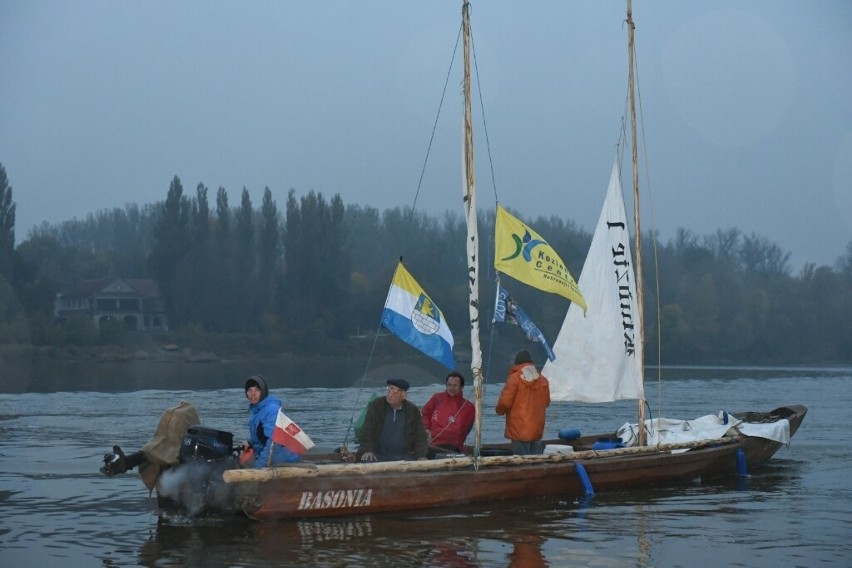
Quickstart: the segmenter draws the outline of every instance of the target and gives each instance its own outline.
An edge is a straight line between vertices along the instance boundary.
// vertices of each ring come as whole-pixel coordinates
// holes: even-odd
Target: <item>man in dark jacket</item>
[[[385,398],[377,398],[368,405],[364,423],[358,433],[359,453],[361,461],[385,461],[427,459],[427,436],[418,407],[406,399],[409,383],[403,379],[388,379],[387,384],[387,393]]]

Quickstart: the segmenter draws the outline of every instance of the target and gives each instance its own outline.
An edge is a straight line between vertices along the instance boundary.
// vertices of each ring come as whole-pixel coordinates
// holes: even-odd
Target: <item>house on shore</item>
[[[123,321],[131,331],[147,332],[152,331],[166,331],[168,327],[165,304],[159,293],[158,283],[154,280],[142,279],[112,279],[84,280],[73,289],[57,294],[55,301],[55,317],[60,320],[76,317],[89,317],[99,329],[107,322],[114,320]]]

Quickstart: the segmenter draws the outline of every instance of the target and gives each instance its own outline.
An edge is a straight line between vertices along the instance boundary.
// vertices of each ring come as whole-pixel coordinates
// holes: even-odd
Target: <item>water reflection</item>
[[[461,538],[444,542],[435,543],[427,556],[428,564],[432,566],[437,566],[449,568],[467,568],[479,566],[476,556],[474,551],[468,550],[473,546],[464,544]]]
[[[545,541],[541,536],[533,534],[521,534],[513,537],[513,549],[509,556],[509,567],[514,568],[537,568],[549,566],[544,557],[542,551],[542,546]]]
[[[259,566],[274,564],[322,566],[367,566],[371,568],[406,565],[449,567],[502,566],[523,567],[576,566],[652,566],[659,558],[661,541],[694,542],[721,522],[740,533],[740,542],[760,541],[760,527],[753,527],[754,514],[771,514],[764,510],[775,502],[766,495],[788,486],[798,476],[786,466],[750,478],[747,492],[738,491],[738,479],[709,484],[698,480],[676,487],[619,491],[574,501],[549,498],[484,505],[468,505],[462,509],[343,518],[257,523],[240,518],[230,520],[174,518],[161,521],[139,551],[136,563],[145,566],[184,565],[226,565]],[[727,559],[736,563],[737,557],[731,556]]]
[[[318,566],[386,566],[415,565],[460,568],[495,565],[533,568],[555,565],[547,560],[543,549],[550,537],[540,532],[542,525],[528,510],[520,517],[507,508],[486,509],[478,507],[462,513],[407,515],[381,515],[360,517],[257,523],[240,518],[227,521],[204,520],[175,517],[160,521],[141,547],[135,560],[138,565],[151,567],[169,565],[230,565],[257,566],[278,563]],[[552,512],[542,511],[540,522],[552,516]],[[128,559],[116,558],[118,564],[125,564]]]
[[[159,522],[139,551],[136,560],[137,565],[149,567],[172,566],[192,566],[221,565],[218,559],[222,559],[225,552],[232,542],[240,542],[250,537],[251,525],[246,521],[234,523],[205,523],[197,519],[191,520],[187,519],[183,525],[173,519],[168,522]],[[121,565],[127,564],[127,559],[122,559]]]

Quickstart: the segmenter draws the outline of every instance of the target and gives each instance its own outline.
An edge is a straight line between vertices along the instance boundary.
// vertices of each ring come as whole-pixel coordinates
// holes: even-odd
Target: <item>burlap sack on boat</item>
[[[178,405],[166,410],[161,417],[154,435],[142,448],[147,461],[139,467],[139,473],[145,485],[151,492],[155,487],[163,466],[177,464],[179,459],[179,452],[185,434],[190,427],[200,424],[200,419],[197,411],[190,403],[183,401]]]

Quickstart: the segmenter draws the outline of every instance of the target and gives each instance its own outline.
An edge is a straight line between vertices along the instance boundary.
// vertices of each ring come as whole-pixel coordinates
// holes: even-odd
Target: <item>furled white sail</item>
[[[612,171],[606,198],[578,284],[588,305],[585,317],[581,308],[572,302],[553,347],[556,357],[554,361],[547,361],[541,373],[550,380],[551,400],[593,402],[607,402],[625,399],[644,399],[643,377],[641,366],[642,343],[640,317],[637,302],[630,237],[616,158]]]

